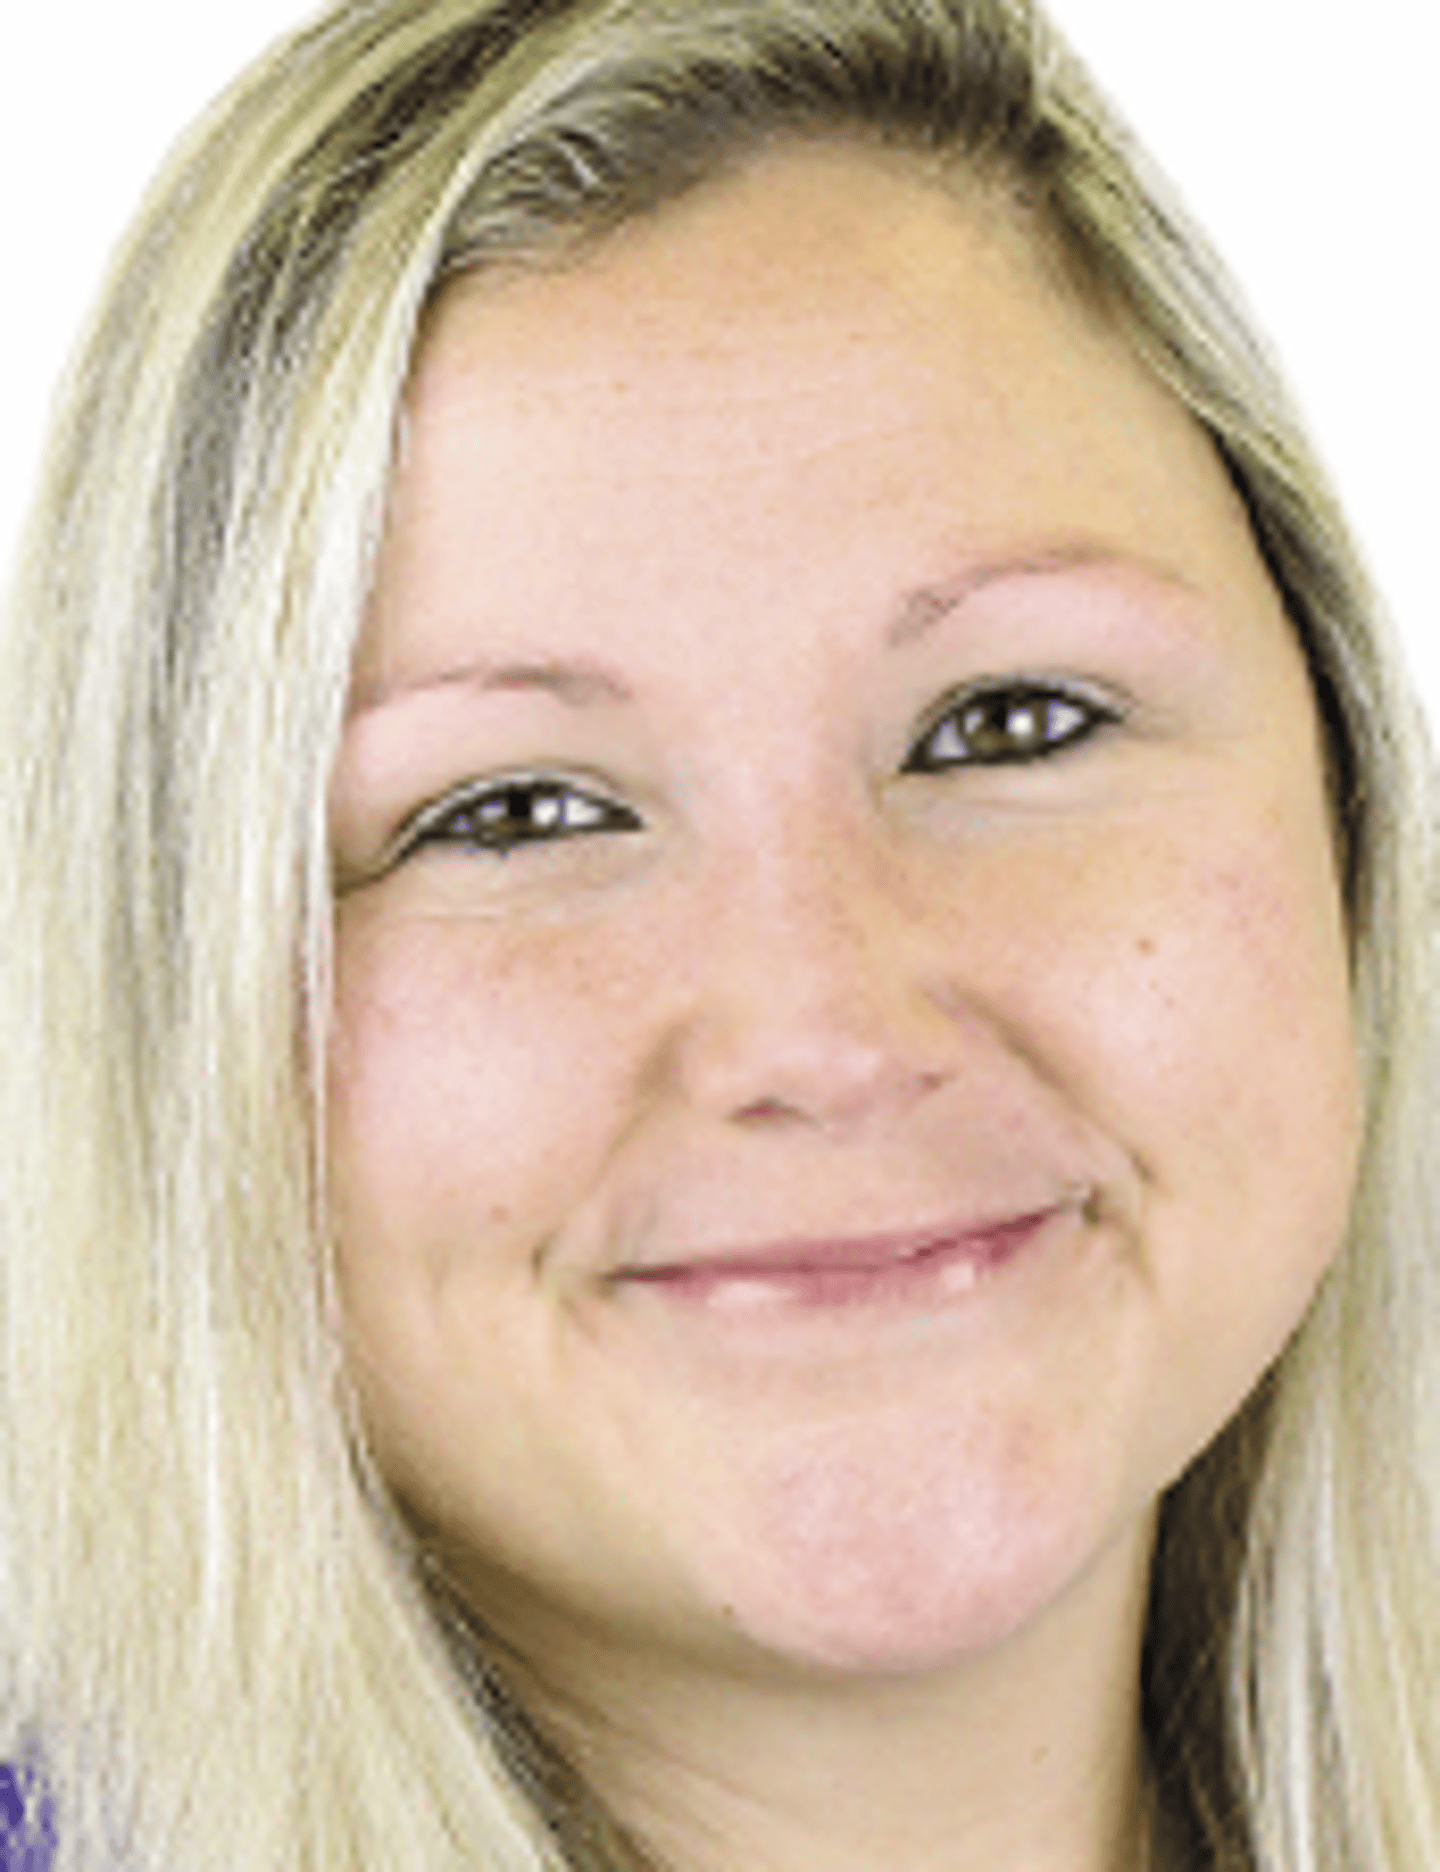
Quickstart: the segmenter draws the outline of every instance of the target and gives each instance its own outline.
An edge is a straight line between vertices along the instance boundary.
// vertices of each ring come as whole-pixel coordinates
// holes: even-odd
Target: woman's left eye
[[[973,692],[953,705],[922,737],[904,763],[904,773],[936,773],[962,766],[1016,765],[1036,761],[1078,743],[1119,717],[1090,699],[1042,684],[1020,683]]]

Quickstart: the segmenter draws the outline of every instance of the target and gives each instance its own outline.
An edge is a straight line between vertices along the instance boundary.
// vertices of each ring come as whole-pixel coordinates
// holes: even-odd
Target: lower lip
[[[734,1316],[783,1312],[928,1305],[964,1299],[1024,1254],[1059,1211],[1049,1210],[1003,1223],[990,1230],[931,1241],[909,1253],[875,1263],[845,1265],[843,1258],[770,1264],[715,1262],[644,1270],[626,1275],[626,1285],[640,1287],[676,1304]]]

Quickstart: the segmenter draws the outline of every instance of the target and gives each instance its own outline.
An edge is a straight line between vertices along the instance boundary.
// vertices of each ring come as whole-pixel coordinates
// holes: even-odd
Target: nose
[[[679,1036],[680,1071],[688,1101],[709,1114],[748,1128],[802,1126],[828,1132],[850,1131],[904,1112],[943,1087],[956,1072],[957,1028],[932,930],[914,896],[877,864],[858,861],[836,837],[791,839],[784,854],[735,864],[705,905],[687,1019]]]

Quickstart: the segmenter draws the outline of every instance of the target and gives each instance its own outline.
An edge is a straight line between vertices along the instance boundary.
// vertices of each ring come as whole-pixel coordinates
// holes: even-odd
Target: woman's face
[[[1296,1325],[1344,1229],[1358,1127],[1347,960],[1311,691],[1300,652],[1226,476],[1196,425],[1045,272],[1004,210],[946,193],[895,158],[815,150],[773,156],[552,270],[452,286],[430,319],[410,390],[389,523],[332,799],[340,886],[332,1138],[342,1286],[355,1377],[381,1466],[499,1628],[543,1656],[606,1639],[680,1655],[894,1672],[961,1662],[1034,1623],[1085,1582],[1136,1562],[1154,1498],[1229,1418]]]

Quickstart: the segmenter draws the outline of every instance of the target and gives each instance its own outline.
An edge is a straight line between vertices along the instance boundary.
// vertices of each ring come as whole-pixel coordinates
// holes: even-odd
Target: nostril
[[[782,870],[776,860],[712,902],[677,1026],[672,1029],[672,1071],[678,1063],[687,1100],[723,1122],[756,1127],[804,1124],[827,1132],[854,1126],[879,1113],[903,1111],[945,1083],[958,1068],[961,1025],[933,991],[938,955],[912,911],[852,864],[842,871],[834,842],[811,843]]]
[[[913,1036],[893,1035],[887,1042],[866,1042],[818,1023],[807,1032],[753,1033],[726,1059],[713,1058],[700,1084],[706,1103],[726,1121],[753,1129],[803,1126],[825,1133],[856,1127],[879,1113],[898,1115],[942,1086],[949,1076],[935,1063],[933,1045],[922,1050]]]

